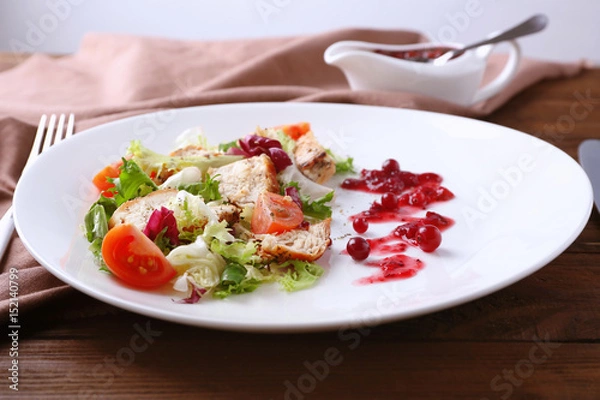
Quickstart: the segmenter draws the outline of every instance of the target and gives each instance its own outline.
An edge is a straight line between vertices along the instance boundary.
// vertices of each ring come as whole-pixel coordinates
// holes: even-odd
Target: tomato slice
[[[159,247],[133,225],[123,224],[110,229],[104,238],[102,246],[102,256],[109,270],[116,276],[129,285],[147,289],[159,287],[172,279],[177,273],[163,254]]]
[[[299,122],[301,123],[286,125],[279,126],[276,128],[283,130],[284,133],[294,140],[296,140],[311,130],[310,124],[307,122]]]
[[[259,195],[251,220],[251,228],[252,232],[257,234],[272,233],[281,233],[298,227],[304,221],[304,216],[300,207],[289,196],[285,196],[265,191]]]
[[[93,180],[93,184],[102,192],[106,191],[115,185],[111,183],[106,178],[118,178],[120,174],[120,168],[123,164],[122,160],[118,161],[105,167],[94,176]]]

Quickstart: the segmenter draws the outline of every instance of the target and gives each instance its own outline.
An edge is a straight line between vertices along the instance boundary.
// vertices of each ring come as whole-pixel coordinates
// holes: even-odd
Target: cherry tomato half
[[[303,212],[297,204],[289,196],[285,196],[265,191],[259,195],[252,217],[251,224],[251,228],[252,232],[257,234],[272,233],[281,233],[296,228],[303,222],[304,218]]]
[[[296,140],[305,134],[310,131],[311,128],[309,123],[305,122],[301,122],[296,124],[283,125],[276,128],[282,129],[284,133],[294,140]]]
[[[118,178],[120,174],[120,168],[123,164],[122,160],[116,162],[105,167],[100,171],[96,174],[92,181],[95,186],[102,192],[104,192],[115,186],[106,179],[108,178]]]
[[[176,272],[157,245],[132,224],[122,224],[110,229],[104,238],[102,246],[102,256],[109,270],[127,284],[141,288],[149,289],[158,287],[168,282],[175,276]]]

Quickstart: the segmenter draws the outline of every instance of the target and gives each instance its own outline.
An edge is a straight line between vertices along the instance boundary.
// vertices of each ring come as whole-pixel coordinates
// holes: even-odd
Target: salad
[[[178,147],[168,155],[156,153],[137,141],[132,141],[124,157],[98,172],[92,181],[100,192],[99,198],[90,208],[84,219],[85,234],[98,265],[124,283],[143,290],[149,290],[169,285],[183,294],[180,302],[195,303],[203,297],[225,298],[231,295],[251,292],[264,283],[277,282],[285,291],[295,291],[311,287],[325,272],[316,262],[331,245],[330,228],[334,190],[323,185],[335,174],[352,171],[352,158],[341,158],[322,146],[317,140],[307,122],[263,129],[258,127],[253,133],[232,142],[210,145],[200,129],[189,129],[177,139]]]

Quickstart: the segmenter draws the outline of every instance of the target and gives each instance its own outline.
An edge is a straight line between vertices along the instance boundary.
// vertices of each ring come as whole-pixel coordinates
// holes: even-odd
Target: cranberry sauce
[[[428,62],[437,58],[449,51],[455,49],[448,47],[430,47],[432,48],[400,51],[386,50],[374,50],[375,53],[392,57],[399,59],[408,61],[423,62]],[[457,55],[452,58],[459,57]]]
[[[380,260],[366,262],[367,265],[379,268],[379,271],[371,276],[359,279],[356,283],[360,284],[369,284],[409,278],[414,276],[424,267],[424,263],[421,260],[410,257],[403,254],[396,254]]]
[[[402,171],[396,160],[387,160],[383,165],[381,170],[361,170],[359,178],[349,178],[343,181],[341,187],[350,190],[356,190],[373,193],[383,193],[381,200],[373,202],[370,209],[360,214],[369,221],[376,221],[383,222],[395,220],[393,215],[401,215],[414,214],[415,208],[400,209],[404,206],[409,206],[424,209],[431,203],[450,200],[454,197],[453,193],[441,185],[442,177],[434,173],[427,173],[417,174],[407,171]]]
[[[433,212],[427,212],[427,215],[423,218],[412,217],[406,218],[405,223],[394,228],[388,235],[381,237],[366,240],[370,247],[370,254],[386,255],[404,252],[408,245],[418,247],[425,252],[430,252],[435,251],[441,242],[441,233],[445,230],[451,227],[454,223],[452,219]]]
[[[451,227],[455,223],[452,219],[428,210],[424,217],[417,217],[413,215],[425,209],[432,203],[451,200],[455,195],[442,185],[442,176],[432,173],[417,174],[407,171],[402,171],[397,161],[390,158],[384,162],[380,170],[362,170],[359,178],[347,178],[341,185],[343,189],[363,191],[371,193],[383,193],[379,200],[372,203],[369,209],[349,217],[356,232],[363,235],[368,229],[369,223],[402,222],[387,235],[382,237],[367,239],[360,237],[351,238],[345,252],[357,261],[365,260],[371,255],[387,255],[382,259],[365,261],[366,265],[379,267],[380,271],[373,276],[359,280],[358,284],[367,284],[389,280],[410,278],[425,266],[422,261],[403,254],[408,246],[414,246],[427,253],[435,251],[441,244],[443,231]]]

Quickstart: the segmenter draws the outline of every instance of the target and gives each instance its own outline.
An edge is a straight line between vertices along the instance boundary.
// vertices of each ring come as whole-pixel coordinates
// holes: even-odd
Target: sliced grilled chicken
[[[177,149],[169,154],[172,156],[177,156],[181,157],[192,156],[209,156],[217,154],[221,154],[220,153],[213,151],[205,149],[203,147],[196,145],[189,145],[182,148]]]
[[[296,164],[303,174],[312,180],[320,184],[327,182],[335,173],[336,169],[334,160],[329,155],[315,137],[311,130],[309,132],[300,137],[296,142],[294,153]]]
[[[162,206],[166,206],[177,194],[178,191],[174,189],[166,189],[152,192],[146,196],[137,198],[123,203],[114,213],[109,222],[109,228],[122,224],[130,224],[135,226],[142,231],[146,226],[150,217],[154,211]]]
[[[178,190],[172,189],[163,189],[151,193],[144,197],[137,198],[124,203],[115,211],[109,222],[109,228],[122,224],[130,224],[135,225],[138,229],[143,230],[146,226],[153,212],[163,206],[169,208],[173,203],[174,198],[177,196]],[[211,204],[209,206],[216,214],[219,221],[226,221],[231,225],[239,220],[240,209],[234,205],[228,204]]]
[[[327,219],[315,224],[311,224],[308,230],[298,229],[293,230],[280,234],[269,234],[255,235],[255,238],[260,241],[259,251],[259,255],[266,259],[272,259],[281,262],[292,259],[297,259],[307,261],[314,261],[321,257],[331,243],[330,234],[330,227],[331,219]]]
[[[266,154],[241,160],[218,168],[210,169],[209,173],[214,179],[219,181],[219,190],[222,196],[228,201],[240,207],[256,203],[259,194],[264,191],[279,193],[279,185],[275,168],[270,158]]]
[[[225,221],[231,226],[239,221],[241,210],[240,208],[232,204],[222,204],[214,205],[209,202],[209,207],[216,213],[219,221]]]

